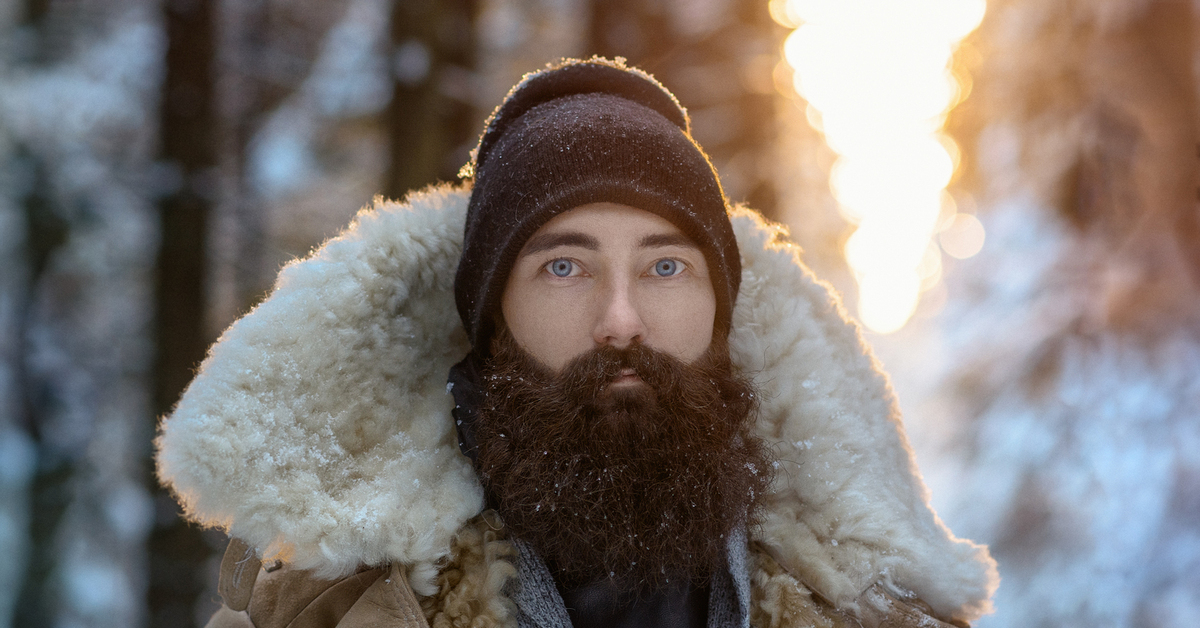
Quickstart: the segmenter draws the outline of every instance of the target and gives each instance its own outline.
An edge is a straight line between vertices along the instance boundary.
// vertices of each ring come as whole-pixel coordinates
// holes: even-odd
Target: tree
[[[1155,3],[1009,0],[989,3],[988,16],[961,59],[973,60],[974,91],[951,122],[964,148],[966,171],[956,192],[976,195],[989,238],[981,254],[948,270],[949,300],[936,337],[946,349],[936,398],[908,416],[925,420],[927,469],[940,512],[956,531],[990,543],[1004,579],[990,626],[1161,626],[1194,624],[1200,603],[1200,552],[1194,525],[1199,515],[1200,460],[1195,375],[1200,356],[1200,265],[1196,264],[1199,117],[1193,63],[1198,25],[1190,3]],[[915,343],[894,354],[914,356],[923,348]]]

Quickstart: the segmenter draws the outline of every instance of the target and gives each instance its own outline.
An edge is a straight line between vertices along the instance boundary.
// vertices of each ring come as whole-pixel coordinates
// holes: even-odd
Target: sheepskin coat
[[[454,305],[453,280],[460,253],[469,187],[443,185],[410,194],[402,203],[381,201],[359,213],[352,225],[308,257],[285,266],[270,297],[223,333],[157,437],[159,478],[173,490],[189,519],[243,540],[261,560],[278,561],[321,578],[343,578],[369,566],[399,565],[418,597],[438,594],[438,573],[456,560],[452,547],[484,508],[483,490],[467,458],[458,450],[446,381],[448,370],[469,348]],[[831,289],[812,275],[784,231],[747,208],[730,211],[742,258],[741,288],[733,313],[730,349],[735,364],[756,381],[762,401],[756,429],[778,455],[777,471],[760,525],[750,533],[759,559],[759,580],[784,573],[835,610],[863,621],[877,615],[888,600],[921,601],[937,617],[962,623],[989,612],[998,574],[986,548],[954,537],[931,509],[888,382]]]

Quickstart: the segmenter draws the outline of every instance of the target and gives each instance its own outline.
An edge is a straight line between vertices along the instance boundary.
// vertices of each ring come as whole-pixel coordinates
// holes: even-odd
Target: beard
[[[716,341],[694,365],[637,344],[624,349],[602,346],[578,357],[557,374],[532,358],[501,328],[483,378],[484,398],[477,426],[478,468],[489,498],[513,536],[527,542],[538,552],[563,586],[580,586],[608,579],[624,590],[654,591],[675,580],[702,583],[725,564],[727,538],[735,526],[753,524],[757,503],[770,483],[772,466],[764,444],[749,431],[757,403],[751,383],[733,372],[725,343]],[[642,382],[609,386],[626,369],[633,369]]]

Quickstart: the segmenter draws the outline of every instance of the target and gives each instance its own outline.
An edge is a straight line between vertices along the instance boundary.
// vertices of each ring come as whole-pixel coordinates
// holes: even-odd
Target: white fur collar
[[[158,474],[176,493],[190,520],[221,528],[260,550],[328,576],[348,573],[361,563],[406,563],[418,589],[436,572],[435,563],[448,553],[453,534],[482,507],[482,491],[468,462],[457,449],[446,386],[447,371],[468,349],[455,309],[452,290],[469,190],[444,185],[412,194],[401,203],[379,201],[311,256],[283,268],[272,296],[222,334],[171,416],[164,421],[158,441]],[[744,261],[731,341],[733,360],[753,375],[763,396],[758,432],[776,447],[780,463],[764,523],[754,537],[788,570],[841,609],[855,610],[870,586],[879,583],[897,597],[920,597],[940,616],[969,621],[989,611],[998,577],[986,548],[954,538],[932,511],[902,428],[889,384],[829,287],[814,278],[781,227],[767,223],[751,210],[737,209],[732,217]]]

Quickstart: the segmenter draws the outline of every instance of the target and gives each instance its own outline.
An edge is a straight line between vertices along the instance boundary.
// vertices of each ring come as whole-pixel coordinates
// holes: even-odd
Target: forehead
[[[576,239],[560,236],[582,235],[596,241],[611,244],[633,243],[644,244],[650,243],[661,246],[674,245],[698,248],[696,244],[689,239],[671,222],[654,213],[618,203],[603,202],[582,205],[554,217],[539,229],[525,244],[524,250],[526,254],[554,246],[580,244]]]

